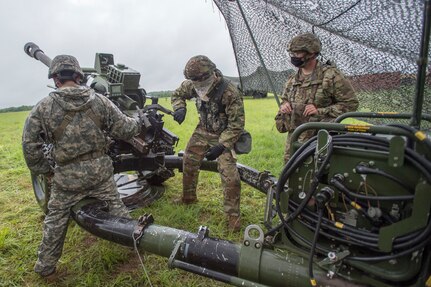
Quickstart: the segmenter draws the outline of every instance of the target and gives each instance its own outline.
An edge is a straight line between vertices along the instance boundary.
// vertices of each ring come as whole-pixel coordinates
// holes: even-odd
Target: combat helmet
[[[305,51],[311,54],[316,53],[320,53],[321,49],[321,43],[319,39],[315,34],[311,33],[306,33],[295,36],[292,39],[288,45],[288,51],[290,52],[301,51]]]
[[[53,59],[49,68],[48,75],[49,80],[51,78],[55,75],[61,72],[66,71],[70,71],[79,74],[84,79],[84,75],[79,63],[76,58],[70,55],[58,55]]]
[[[206,56],[202,55],[198,55],[189,59],[184,69],[184,74],[185,78],[194,81],[202,81],[206,79],[216,70],[216,65]]]

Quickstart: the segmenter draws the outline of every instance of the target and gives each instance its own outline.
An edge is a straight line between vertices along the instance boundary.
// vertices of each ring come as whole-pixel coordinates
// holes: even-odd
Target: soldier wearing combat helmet
[[[211,160],[217,159],[218,167],[224,191],[224,209],[227,219],[229,230],[240,231],[240,180],[236,164],[236,155],[234,149],[234,145],[243,131],[245,119],[242,98],[238,89],[225,79],[214,63],[207,56],[199,55],[191,58],[187,63],[184,69],[184,75],[186,79],[172,95],[172,104],[174,111],[174,119],[180,124],[184,121],[186,114],[186,100],[195,99],[197,110],[199,114],[199,122],[187,145],[183,160],[183,193],[176,203],[191,204],[197,202],[196,190],[200,166],[204,158]]]
[[[48,79],[55,77],[59,79],[68,77],[72,79],[76,82],[78,82],[84,78],[84,75],[80,66],[76,58],[72,56],[68,55],[58,55],[52,61],[48,71]]]
[[[44,98],[33,108],[26,121],[23,132],[22,143],[23,153],[28,167],[33,175],[44,175],[51,183],[51,192],[43,228],[43,237],[38,252],[38,257],[34,269],[38,274],[45,277],[55,273],[57,263],[61,255],[64,241],[66,234],[71,207],[84,198],[89,197],[100,199],[108,203],[110,212],[115,215],[129,217],[128,211],[120,199],[113,176],[113,166],[110,157],[105,153],[109,140],[105,135],[115,138],[127,140],[139,133],[140,127],[138,121],[126,116],[104,96],[95,93],[92,89],[79,85],[84,75],[75,57],[67,55],[59,55],[53,59],[49,69],[48,78],[52,78],[57,89]],[[50,157],[46,157],[42,149],[47,146],[51,147]]]
[[[340,115],[346,112],[355,111],[358,106],[358,101],[352,86],[348,79],[334,66],[321,63],[317,58],[320,53],[322,48],[320,40],[315,34],[309,33],[305,33],[293,37],[288,45],[288,51],[292,65],[298,68],[298,72],[289,77],[285,85],[282,97],[282,101],[276,121],[278,118],[277,127],[280,132],[288,132],[285,153],[285,162],[287,162],[290,156],[290,136],[294,129],[300,125],[307,122],[332,121]],[[302,143],[314,135],[316,131],[308,130],[301,134],[298,140]],[[282,125],[278,125],[281,121]]]

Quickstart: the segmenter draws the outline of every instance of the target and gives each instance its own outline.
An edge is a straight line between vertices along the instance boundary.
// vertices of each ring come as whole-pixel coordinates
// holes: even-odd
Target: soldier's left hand
[[[225,147],[221,144],[214,146],[210,148],[207,152],[205,156],[207,160],[214,160],[218,158],[223,152],[225,149]]]
[[[304,116],[308,116],[313,115],[318,113],[318,111],[315,105],[313,104],[307,104],[305,107],[303,114]]]

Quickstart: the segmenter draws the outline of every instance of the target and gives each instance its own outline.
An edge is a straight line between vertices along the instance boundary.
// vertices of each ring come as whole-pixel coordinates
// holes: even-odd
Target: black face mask
[[[305,63],[306,62],[302,59],[304,58],[298,57],[291,57],[291,62],[294,66],[300,68],[298,67],[302,67]]]

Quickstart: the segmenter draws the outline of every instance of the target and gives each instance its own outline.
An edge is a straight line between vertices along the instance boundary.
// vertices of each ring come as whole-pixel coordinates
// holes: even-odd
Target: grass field
[[[70,222],[62,257],[57,267],[62,278],[55,282],[48,282],[36,275],[33,271],[37,248],[41,238],[41,230],[44,217],[34,198],[30,178],[30,174],[24,162],[21,149],[21,132],[28,112],[0,113],[0,286],[151,286],[134,250],[98,238],[81,229],[74,221]],[[172,205],[172,200],[181,194],[181,182],[182,174],[177,172],[175,177],[170,179],[165,183],[166,189],[165,195],[150,207],[133,211],[132,216],[137,219],[142,213],[152,213],[157,224],[185,230],[195,233],[201,224],[210,227],[210,236],[240,242],[243,233],[231,233],[227,231],[222,206],[222,193],[218,173],[201,172],[198,190],[199,203],[189,207]],[[261,171],[268,170],[277,176],[282,167],[285,135],[279,134],[275,128],[273,119],[277,110],[277,105],[273,98],[252,100],[245,99],[246,119],[246,128],[253,135],[253,150],[249,155],[239,155],[239,162]],[[143,254],[145,268],[148,273],[152,286],[226,286],[224,284],[177,269],[167,269],[167,259],[149,254]],[[243,184],[242,188],[241,209],[243,225],[242,232],[247,224],[258,224],[262,221],[265,198],[260,192]],[[197,122],[196,108],[189,102],[187,118],[183,124],[179,125],[169,116],[165,116],[165,126],[181,138],[176,151],[183,150]],[[160,104],[170,108],[170,100],[166,98],[160,100]]]

